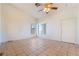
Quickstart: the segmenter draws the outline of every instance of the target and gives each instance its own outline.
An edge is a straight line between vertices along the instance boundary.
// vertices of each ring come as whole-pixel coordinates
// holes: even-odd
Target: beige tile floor
[[[66,43],[59,41],[50,40],[46,39],[32,38],[33,39],[28,39],[18,40],[10,42],[6,42],[6,43],[2,45],[2,49],[0,49],[0,51],[2,51],[4,53],[3,56],[79,56],[79,45],[68,43]]]

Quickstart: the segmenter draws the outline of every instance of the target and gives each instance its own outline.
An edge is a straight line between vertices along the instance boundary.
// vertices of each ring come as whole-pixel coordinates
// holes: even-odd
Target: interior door
[[[62,41],[66,42],[75,43],[75,38],[76,40],[75,33],[75,20],[72,19],[68,20],[70,19],[66,20],[62,20],[62,27],[61,25],[62,30],[61,28],[62,32],[61,30],[62,34],[61,33],[62,36]]]

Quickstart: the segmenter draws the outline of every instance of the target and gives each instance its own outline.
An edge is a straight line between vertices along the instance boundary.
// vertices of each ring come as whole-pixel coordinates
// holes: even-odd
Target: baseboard
[[[75,44],[79,45],[78,43],[74,42],[75,43],[69,42],[67,42],[59,40],[51,39],[47,38],[43,38],[39,37],[41,39],[45,39],[49,40],[47,39],[51,40],[58,41],[70,44]]]
[[[14,39],[6,40],[5,42],[1,42],[3,43],[10,42],[18,40],[30,39],[34,38],[35,36],[31,37],[25,38],[18,39],[12,40]]]

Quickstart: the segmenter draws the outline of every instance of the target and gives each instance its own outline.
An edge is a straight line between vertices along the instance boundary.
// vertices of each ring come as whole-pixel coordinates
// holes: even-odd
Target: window
[[[36,32],[36,24],[31,24],[31,34],[35,34]]]
[[[39,24],[39,34],[44,35],[46,34],[46,24]]]
[[[36,33],[37,37],[39,35],[45,35],[46,33],[46,24],[32,24],[31,27],[31,33],[34,34]]]

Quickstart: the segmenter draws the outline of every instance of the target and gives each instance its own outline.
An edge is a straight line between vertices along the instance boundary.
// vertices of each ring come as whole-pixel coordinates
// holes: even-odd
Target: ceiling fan
[[[40,10],[38,11],[45,11],[47,13],[51,10],[57,10],[59,8],[55,6],[54,7],[53,3],[43,3],[45,4],[39,3],[35,3],[35,6],[38,7],[42,7],[42,6],[44,7]]]

